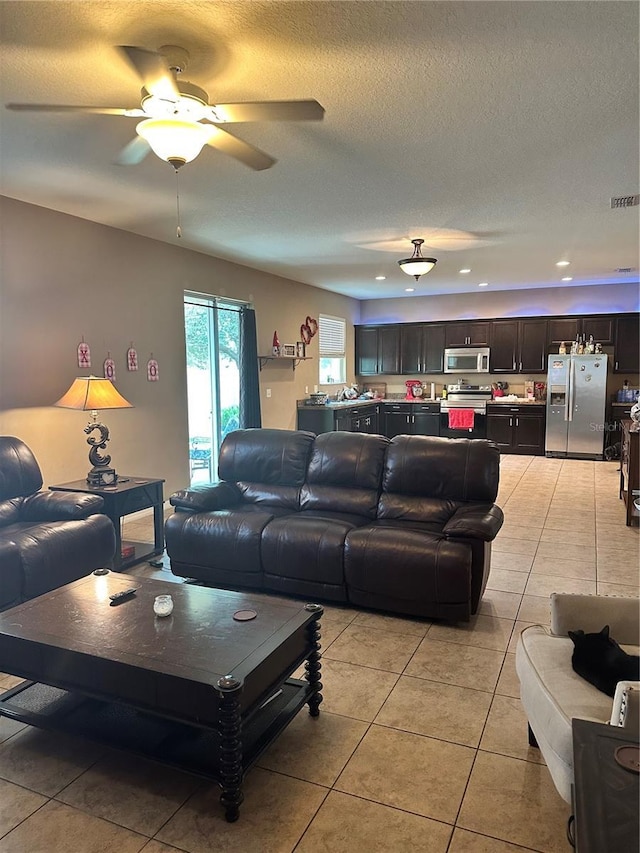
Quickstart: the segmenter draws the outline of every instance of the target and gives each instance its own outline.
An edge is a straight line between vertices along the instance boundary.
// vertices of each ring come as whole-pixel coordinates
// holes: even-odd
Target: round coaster
[[[257,616],[257,612],[254,610],[237,610],[233,615],[233,619],[236,621],[249,621],[255,619]]]
[[[640,747],[631,744],[621,746],[616,749],[614,755],[616,762],[625,769],[635,773],[640,773]]]
[[[98,568],[92,572],[96,576],[101,576],[109,574],[110,569],[104,568]]]

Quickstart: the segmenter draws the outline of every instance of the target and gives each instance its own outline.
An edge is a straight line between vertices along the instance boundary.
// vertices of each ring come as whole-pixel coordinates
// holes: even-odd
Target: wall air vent
[[[617,197],[611,197],[610,202],[611,209],[617,209],[638,206],[640,203],[640,195],[636,194],[637,195],[632,195]]]
[[[617,268],[613,271],[620,274],[631,273],[636,272],[636,268],[632,267],[628,267],[626,268]]]

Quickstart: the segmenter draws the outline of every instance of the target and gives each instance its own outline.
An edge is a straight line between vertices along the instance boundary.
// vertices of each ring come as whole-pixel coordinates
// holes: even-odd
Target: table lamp
[[[109,439],[109,431],[105,424],[97,422],[99,409],[132,408],[131,404],[119,393],[110,379],[89,376],[76,378],[68,390],[54,405],[60,407],[76,409],[91,412],[91,420],[83,430],[88,436],[87,441],[90,446],[89,459],[92,466],[86,477],[88,485],[97,487],[117,485],[118,476],[114,468],[110,467],[111,457],[107,454],[103,455],[100,451],[105,450]],[[98,437],[92,434],[96,429],[99,433]]]

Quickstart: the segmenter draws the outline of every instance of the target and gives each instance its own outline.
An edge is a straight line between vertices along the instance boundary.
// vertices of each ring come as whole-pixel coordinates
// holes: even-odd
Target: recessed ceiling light
[[[478,284],[479,287],[484,287],[488,286],[489,283],[487,282],[483,282]]]
[[[574,277],[568,276],[561,278],[562,281],[572,281]]]
[[[380,275],[375,277],[375,280],[379,281],[386,280],[386,276]]]
[[[415,290],[415,288],[411,288],[411,287],[409,288],[405,288],[405,292],[414,292]]]
[[[467,274],[471,272],[471,269],[469,268],[459,269],[459,273],[463,274]]]
[[[556,263],[556,266],[562,267],[570,265],[570,262],[568,261],[560,261]]]

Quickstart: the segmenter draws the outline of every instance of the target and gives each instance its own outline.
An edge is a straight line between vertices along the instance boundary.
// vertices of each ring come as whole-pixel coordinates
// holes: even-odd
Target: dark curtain
[[[255,311],[251,308],[241,308],[240,313],[240,383],[239,416],[240,428],[257,428],[261,427],[259,376]]]

